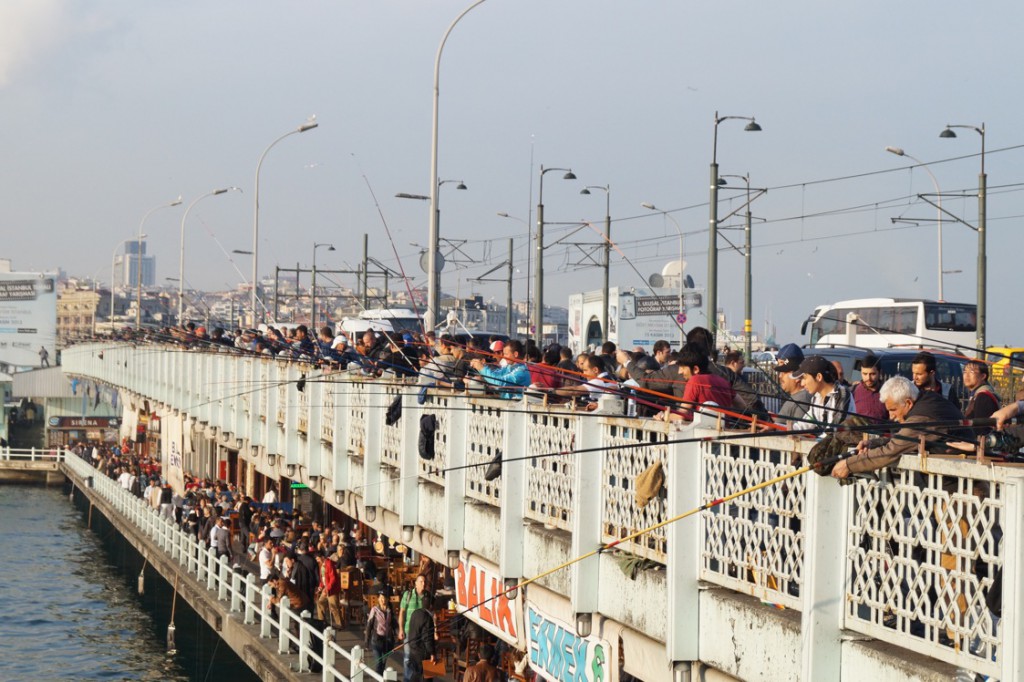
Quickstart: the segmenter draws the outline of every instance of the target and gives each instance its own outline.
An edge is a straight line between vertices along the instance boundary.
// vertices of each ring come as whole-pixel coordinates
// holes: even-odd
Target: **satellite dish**
[[[660,288],[664,287],[664,277],[660,274],[654,273],[649,276],[648,281],[649,285],[654,288]]]
[[[689,288],[690,289],[695,288],[695,284],[693,279],[691,275],[686,275],[684,281],[685,288]]]
[[[427,251],[422,251],[420,257],[419,262],[421,269],[425,274],[429,274],[429,259]],[[438,272],[443,271],[445,264],[445,259],[439,250],[436,255],[437,268]]]

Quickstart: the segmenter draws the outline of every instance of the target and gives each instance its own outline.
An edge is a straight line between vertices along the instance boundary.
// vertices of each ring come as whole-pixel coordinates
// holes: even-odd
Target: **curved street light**
[[[303,124],[276,139],[266,147],[259,158],[255,172],[254,195],[253,254],[251,292],[251,299],[252,319],[254,326],[258,320],[257,296],[258,280],[258,252],[259,216],[259,183],[261,166],[268,152],[279,142],[292,135],[302,133],[317,128],[318,124],[315,120],[315,114]]]
[[[137,243],[136,264],[137,268],[137,300],[136,323],[136,329],[141,328],[142,294],[142,255],[141,250],[143,235],[143,225],[150,214],[162,208],[168,208],[177,206],[182,203],[182,197],[180,194],[179,197],[171,202],[159,205],[146,212],[140,222]]]
[[[433,87],[432,114],[431,170],[430,183],[431,190],[430,201],[430,217],[428,241],[428,303],[424,323],[424,331],[433,331],[436,325],[440,307],[440,272],[438,267],[439,233],[438,197],[440,185],[438,179],[438,151],[440,63],[444,47],[451,32],[463,17],[486,0],[476,0],[459,14],[447,28],[441,40],[435,57]]]
[[[310,323],[311,327],[310,331],[314,336],[317,334],[316,299],[316,276],[317,272],[316,265],[316,249],[326,246],[328,251],[336,251],[334,245],[330,243],[314,243],[312,264],[311,281],[311,312]]]
[[[985,169],[985,123],[979,127],[971,125],[947,124],[945,129],[939,134],[940,138],[957,138],[954,128],[968,129],[973,130],[981,136],[981,166],[979,175],[978,196],[978,223],[977,227],[978,237],[977,290],[977,349],[983,353],[986,347],[987,295],[987,264],[986,241],[987,203],[987,177]]]
[[[592,190],[602,190],[606,195],[606,209],[604,243],[603,248],[604,252],[602,300],[602,335],[605,341],[609,340],[609,326],[610,286],[610,252],[611,240],[610,235],[611,229],[610,206],[610,184],[605,186],[593,185],[584,187],[579,194],[590,195]]]
[[[185,252],[185,229],[187,218],[189,213],[196,204],[204,198],[223,194],[232,191],[242,191],[240,188],[232,186],[227,188],[217,189],[200,196],[190,203],[183,216],[181,223],[179,266],[179,274],[178,279],[179,287],[177,324],[181,325],[183,321],[183,289],[185,278],[184,274]]]
[[[535,294],[534,316],[533,323],[535,327],[534,332],[536,343],[539,348],[543,347],[543,274],[544,226],[543,185],[545,173],[556,171],[564,172],[563,179],[570,180],[578,179],[570,168],[545,168],[542,164],[540,170],[539,193],[537,212],[537,230],[536,245],[537,257],[535,267]]]
[[[763,130],[753,116],[720,116],[716,110],[714,120],[713,154],[710,177],[710,201],[708,265],[707,302],[708,319],[710,330],[713,336],[717,333],[717,317],[718,241],[718,192],[719,182],[717,158],[717,141],[719,124],[728,120],[744,120],[748,122],[744,130],[750,132],[758,132]]]

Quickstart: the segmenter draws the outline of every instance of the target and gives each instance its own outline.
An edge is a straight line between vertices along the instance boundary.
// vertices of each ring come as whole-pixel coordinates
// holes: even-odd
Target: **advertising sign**
[[[527,652],[530,667],[541,677],[552,682],[602,682],[611,679],[611,667],[614,662],[610,645],[607,641],[594,637],[581,638],[576,634],[575,629],[540,610],[532,601],[526,604],[526,631]]]
[[[34,367],[55,364],[56,318],[57,295],[54,276],[40,273],[0,273],[0,362],[17,367]]]
[[[492,634],[513,645],[519,645],[522,619],[522,590],[518,591],[515,599],[508,599],[503,590],[503,580],[496,570],[483,564],[477,560],[463,557],[456,572],[456,599],[457,609]]]

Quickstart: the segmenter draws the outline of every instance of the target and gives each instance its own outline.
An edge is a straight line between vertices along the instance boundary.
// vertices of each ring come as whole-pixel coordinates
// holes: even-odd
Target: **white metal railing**
[[[704,425],[682,427],[649,420],[588,415],[430,389],[422,406],[405,396],[403,422],[384,429],[383,411],[402,388],[348,374],[323,389],[333,395],[334,415],[319,418],[342,443],[299,449],[297,459],[331,455],[339,465],[332,489],[364,497],[361,504],[399,514],[402,524],[448,530],[466,520],[466,499],[501,511],[494,530],[504,537],[522,530],[524,519],[582,535],[581,546],[614,541],[616,549],[665,566],[678,596],[683,575],[695,593],[698,580],[754,596],[770,605],[801,611],[805,628],[842,627],[972,671],[1005,679],[1024,679],[1024,638],[1018,637],[1015,604],[1024,612],[1024,586],[1015,584],[1024,547],[1024,471],[930,458],[925,471],[914,457],[904,457],[891,486],[860,481],[849,488],[809,475],[795,477],[701,512],[679,536],[677,526],[667,526],[625,543],[618,540],[679,513],[795,471],[814,441],[772,434],[732,441]],[[187,387],[162,392],[148,383],[147,361],[127,362],[138,354],[130,346],[69,347],[63,354],[66,370],[97,378],[169,404],[197,404],[209,362],[179,353],[182,370],[194,379]],[[261,405],[287,374],[297,378],[295,367],[270,358],[254,360]],[[438,415],[434,461],[410,457],[417,447],[411,422],[426,412]],[[272,414],[253,437],[277,456],[298,439],[280,431]],[[660,463],[666,483],[645,506],[636,502],[637,478]],[[477,543],[495,565],[525,548],[525,539],[496,547]],[[1008,590],[1004,620],[997,622],[984,603],[990,592],[1001,585]],[[192,573],[215,580],[205,558],[179,547],[176,551]],[[500,455],[509,461],[502,477],[485,481],[486,465]],[[257,463],[268,476],[281,473],[279,464],[262,459]],[[424,524],[421,514],[444,509],[444,520]],[[834,583],[824,581],[816,567],[824,562]],[[836,608],[836,618],[815,616],[820,608]],[[240,362],[240,357],[216,355],[216,363]],[[398,481],[384,495],[382,481]],[[416,482],[443,483],[443,491]],[[453,462],[461,473],[444,472]],[[570,456],[539,457],[564,451]],[[218,376],[238,376],[220,368]],[[806,679],[818,662],[803,670]],[[643,597],[664,600],[665,593]]]
[[[800,588],[804,563],[804,537],[802,530],[806,493],[806,478],[795,477],[783,483],[766,487],[704,512],[701,519],[705,539],[702,550],[700,577],[704,580],[750,594],[768,602],[795,609],[801,609]],[[703,503],[719,499],[794,471],[802,453],[811,444],[784,437],[767,437],[756,441],[723,441],[702,443],[701,450],[704,484]]]
[[[608,419],[601,424],[601,445],[617,449],[603,452],[602,529],[604,542],[614,542],[666,519],[668,491],[664,488],[643,507],[636,503],[636,479],[656,463],[660,463],[667,477],[670,465],[664,441],[668,439],[669,429],[664,423],[651,420]],[[666,563],[666,538],[664,528],[618,545],[618,549],[661,563]],[[637,444],[643,447],[620,447]]]
[[[383,676],[377,674],[374,668],[363,662],[363,649],[357,645],[348,651],[333,641],[334,630],[329,627],[321,632],[307,622],[310,616],[309,612],[295,613],[284,598],[275,613],[270,602],[271,585],[260,586],[252,573],[244,577],[232,569],[227,557],[217,557],[215,550],[205,548],[194,535],[186,533],[169,518],[140,498],[136,497],[81,458],[67,452],[63,462],[88,486],[110,503],[123,520],[140,531],[188,573],[199,588],[214,594],[217,601],[228,602],[227,611],[247,624],[259,626],[261,638],[278,639],[278,654],[296,653],[298,657],[296,672],[309,672],[309,662],[313,661],[322,667],[322,679],[348,682],[396,680],[398,675],[394,669],[387,669]]]
[[[64,457],[62,451],[57,448],[28,448],[22,449],[16,448],[4,447],[0,449],[0,461],[13,462],[37,462],[58,463],[63,461]]]
[[[571,453],[575,448],[577,436],[583,417],[573,413],[539,410],[530,412],[526,455],[535,457],[527,462],[527,491],[525,516],[556,528],[571,531],[573,527],[574,487],[574,458],[563,453]],[[586,458],[596,463],[600,458],[600,453],[590,453]],[[589,423],[590,427],[596,427],[596,422],[592,417]]]
[[[420,477],[424,479],[443,486],[445,482],[445,473],[449,460],[448,453],[450,429],[450,412],[452,408],[460,408],[458,402],[460,398],[451,393],[443,391],[435,391],[427,395],[424,405],[424,414],[433,415],[436,419],[436,428],[434,436],[434,458],[430,460],[418,459]]]
[[[499,401],[483,399],[469,399],[469,404],[466,463],[470,468],[466,469],[466,496],[495,506],[500,506],[500,481],[487,481],[485,477],[487,467],[483,466],[503,453],[505,422],[501,409],[502,405]]]
[[[1004,647],[996,618],[986,602],[1004,564],[1001,547],[1006,518],[1006,468],[930,458],[925,468],[917,457],[905,457],[891,483],[857,482],[850,499],[850,521],[847,532],[848,583],[846,601],[846,627],[985,675],[999,676]]]

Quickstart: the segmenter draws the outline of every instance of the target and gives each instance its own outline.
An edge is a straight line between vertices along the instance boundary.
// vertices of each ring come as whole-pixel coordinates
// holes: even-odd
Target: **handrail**
[[[215,594],[216,601],[229,603],[230,614],[241,614],[245,625],[259,625],[261,639],[278,639],[278,653],[286,656],[293,647],[299,652],[298,673],[309,672],[309,660],[322,666],[324,680],[347,682],[370,680],[395,682],[398,673],[390,668],[380,675],[363,661],[363,650],[359,645],[347,650],[333,641],[335,631],[328,626],[322,633],[308,623],[309,612],[295,613],[284,597],[275,618],[270,602],[271,587],[267,584],[260,588],[254,575],[250,574],[244,578],[233,570],[226,557],[217,558],[214,548],[204,549],[196,537],[185,532],[170,519],[126,490],[74,453],[67,451],[60,454],[60,458],[68,468],[111,505],[125,520],[149,538],[172,560],[181,565],[194,581],[194,586]],[[344,672],[338,665],[346,667]]]

